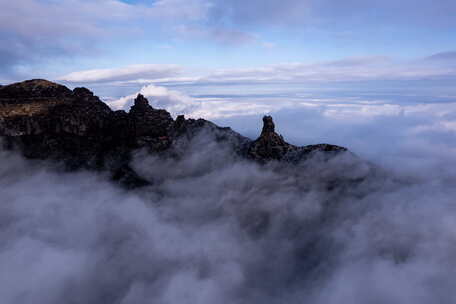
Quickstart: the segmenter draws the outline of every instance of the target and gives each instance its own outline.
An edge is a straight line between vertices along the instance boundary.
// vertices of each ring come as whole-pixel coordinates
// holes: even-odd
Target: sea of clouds
[[[325,141],[346,146],[359,155],[343,154],[327,162],[317,155],[308,161],[294,166],[273,163],[264,166],[238,159],[227,146],[215,141],[211,133],[203,133],[188,144],[180,159],[152,156],[138,150],[131,164],[140,174],[152,182],[151,186],[132,191],[124,190],[109,182],[104,175],[90,172],[62,173],[55,164],[26,160],[13,152],[0,151],[0,294],[2,303],[121,303],[339,303],[451,303],[456,297],[453,283],[456,278],[456,179],[455,128],[456,110],[453,104],[403,105],[396,106],[364,104],[338,106],[334,103],[329,105],[281,108],[271,111],[280,132],[294,143],[303,144]],[[215,117],[220,124],[229,124],[251,137],[257,136],[262,110],[255,114]],[[174,94],[174,102],[183,96]]]

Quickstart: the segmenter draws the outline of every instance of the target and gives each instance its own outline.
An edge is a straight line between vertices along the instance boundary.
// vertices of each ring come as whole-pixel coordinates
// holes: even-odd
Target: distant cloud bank
[[[360,57],[347,58],[332,61],[313,63],[284,63],[252,68],[228,69],[217,69],[197,74],[190,69],[183,66],[173,65],[146,64],[127,66],[122,68],[78,71],[59,77],[58,80],[74,83],[96,83],[101,82],[151,84],[163,83],[172,85],[187,84],[247,84],[270,83],[296,83],[362,81],[393,80],[452,79],[456,77],[456,52],[448,52],[435,54],[427,57],[404,61],[382,56]]]

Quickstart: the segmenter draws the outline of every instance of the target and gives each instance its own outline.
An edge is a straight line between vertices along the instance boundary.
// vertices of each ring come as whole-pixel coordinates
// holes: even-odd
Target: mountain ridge
[[[227,143],[239,157],[261,163],[272,161],[297,162],[304,160],[314,153],[321,153],[328,157],[348,150],[346,148],[327,144],[312,145],[300,147],[287,143],[282,136],[275,132],[275,126],[271,116],[263,116],[263,131],[255,141],[239,134],[228,127],[222,127],[203,119],[187,119],[181,114],[174,120],[166,110],[153,108],[142,94],[138,94],[129,112],[121,110],[114,111],[87,88],[76,88],[72,90],[62,85],[42,79],[33,79],[0,87],[0,137],[4,138],[5,148],[19,150],[25,157],[33,159],[52,159],[61,161],[70,169],[86,168],[91,169],[107,169],[112,172],[113,178],[134,186],[144,183],[128,165],[132,152],[138,149],[144,149],[153,155],[174,149],[177,141],[190,141],[203,129],[210,130],[218,141]]]

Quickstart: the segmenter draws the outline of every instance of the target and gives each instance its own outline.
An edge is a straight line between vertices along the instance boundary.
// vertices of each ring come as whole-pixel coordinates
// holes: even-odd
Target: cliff
[[[50,159],[60,161],[69,169],[85,168],[100,170],[107,169],[112,173],[112,177],[127,185],[138,186],[146,183],[129,166],[132,150],[145,149],[150,153],[160,153],[171,150],[179,143],[190,141],[202,130],[210,130],[218,141],[227,143],[239,157],[263,163],[274,160],[278,161],[295,162],[302,161],[314,153],[322,153],[328,157],[348,149],[332,145],[323,144],[299,147],[287,143],[282,136],[276,133],[274,123],[270,116],[264,116],[263,121],[264,125],[260,137],[253,141],[235,132],[229,128],[222,128],[204,119],[189,119],[179,116],[174,120],[166,110],[153,108],[144,96],[138,95],[129,112],[112,110],[88,89],[78,88],[71,90],[64,86],[44,80],[30,80],[0,87],[0,136],[4,138],[5,148],[19,150],[26,158],[41,159]]]

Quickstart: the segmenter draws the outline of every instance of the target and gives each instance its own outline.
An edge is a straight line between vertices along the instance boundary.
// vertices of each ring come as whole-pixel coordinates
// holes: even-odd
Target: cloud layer
[[[406,61],[395,60],[391,58],[382,56],[345,58],[339,60],[314,63],[285,63],[253,68],[231,69],[214,69],[199,75],[190,69],[176,66],[156,65],[142,65],[130,66],[118,69],[96,70],[81,71],[62,76],[58,79],[72,83],[84,83],[111,82],[118,84],[162,84],[174,86],[179,85],[242,85],[249,84],[253,85],[262,84],[305,84],[322,83],[329,84],[335,82],[384,81],[451,80],[456,78],[456,62],[453,51],[435,54],[424,58]]]
[[[93,173],[63,173],[44,163],[25,161],[11,152],[1,151],[0,182],[0,233],[2,240],[0,255],[0,292],[5,303],[61,303],[70,300],[74,303],[144,303],[153,299],[157,303],[180,303],[188,301],[199,303],[340,303],[393,302],[420,304],[432,301],[451,302],[455,295],[451,283],[454,279],[454,226],[456,222],[454,206],[454,152],[446,158],[438,157],[438,147],[426,151],[427,145],[423,143],[415,147],[437,162],[425,167],[417,165],[413,155],[403,150],[394,171],[372,170],[369,165],[346,154],[327,162],[317,157],[297,166],[271,165],[261,166],[236,159],[228,147],[216,142],[210,133],[203,133],[191,142],[183,142],[186,152],[180,160],[137,153],[132,164],[142,176],[153,181],[153,186],[134,192],[124,192]],[[372,134],[364,144],[375,146],[381,138]],[[391,155],[391,149],[385,148],[376,163]],[[353,128],[349,129],[354,137],[360,134]],[[392,133],[393,126],[382,129]],[[334,125],[333,132],[343,125]],[[414,139],[423,138],[421,132]],[[365,121],[360,127],[369,127]]]

